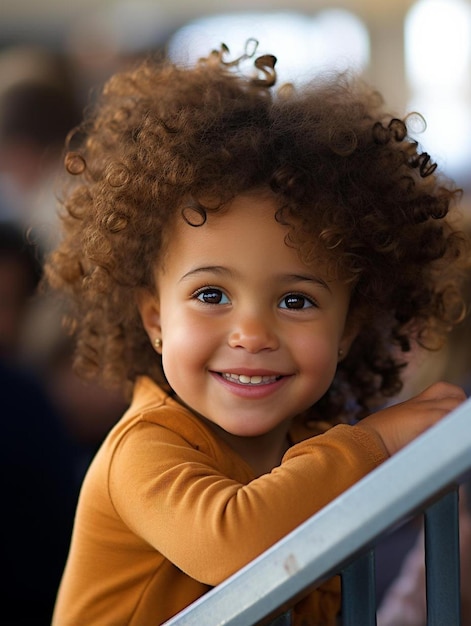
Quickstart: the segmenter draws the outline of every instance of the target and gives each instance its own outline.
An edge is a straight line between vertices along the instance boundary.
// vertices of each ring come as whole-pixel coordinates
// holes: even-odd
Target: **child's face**
[[[318,263],[309,267],[301,261],[295,249],[286,245],[287,227],[275,222],[276,205],[270,197],[250,194],[236,197],[225,213],[208,215],[207,223],[200,227],[192,227],[181,219],[174,228],[164,266],[156,270],[158,297],[146,295],[140,305],[142,319],[151,339],[162,338],[163,367],[167,380],[182,402],[211,422],[233,435],[246,437],[266,434],[309,407],[323,395],[331,384],[337,366],[339,349],[347,351],[353,337],[346,324],[350,293],[349,287],[338,280],[329,280],[327,269]]]

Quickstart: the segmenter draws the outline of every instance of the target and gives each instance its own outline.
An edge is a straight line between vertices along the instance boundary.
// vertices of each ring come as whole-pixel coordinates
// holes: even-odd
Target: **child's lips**
[[[291,375],[270,373],[248,372],[224,371],[226,372],[210,371],[210,373],[221,386],[234,396],[244,400],[262,400],[270,397],[277,393],[291,377]]]
[[[267,375],[257,374],[253,375],[243,374],[228,372],[221,372],[220,375],[226,380],[237,384],[248,385],[258,385],[269,384],[273,383],[282,378],[282,375]]]
[[[266,370],[251,370],[239,369],[219,371],[215,370],[209,372],[224,386],[233,393],[241,397],[256,399],[265,397],[272,394],[286,382],[292,375],[283,373]]]

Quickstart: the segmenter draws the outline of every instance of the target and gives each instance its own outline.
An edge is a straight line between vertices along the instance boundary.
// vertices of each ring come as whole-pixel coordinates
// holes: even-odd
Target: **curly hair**
[[[237,194],[261,188],[271,189],[279,199],[277,219],[290,226],[289,239],[306,262],[312,261],[313,250],[322,243],[336,270],[353,282],[351,313],[360,320],[360,330],[348,355],[339,365],[333,384],[319,404],[324,419],[337,420],[350,408],[360,417],[385,397],[399,392],[405,353],[414,341],[433,349],[463,314],[462,280],[467,270],[467,240],[452,217],[460,192],[449,180],[439,175],[429,157],[409,135],[408,121],[385,112],[381,96],[349,72],[324,75],[298,90],[288,84],[275,91],[275,56],[256,57],[254,74],[242,71],[240,61],[225,62],[226,47],[190,67],[180,67],[166,60],[148,60],[111,78],[79,128],[81,141],[73,148],[75,133],[69,137],[65,161],[70,183],[62,199],[64,239],[45,264],[48,285],[65,295],[70,326],[77,335],[76,368],[85,376],[101,378],[103,382],[128,385],[143,373],[166,385],[161,360],[152,348],[143,327],[136,303],[136,293],[143,288],[153,289],[153,271],[171,237],[171,225],[177,214],[185,217],[196,227],[204,222],[208,211],[216,211]],[[217,198],[210,208],[204,198]]]

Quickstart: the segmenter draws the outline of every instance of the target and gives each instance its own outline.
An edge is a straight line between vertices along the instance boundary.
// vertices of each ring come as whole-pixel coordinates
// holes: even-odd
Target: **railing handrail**
[[[258,622],[298,596],[339,572],[379,537],[393,526],[429,504],[471,468],[471,398],[435,425],[253,561],[167,622],[165,626],[246,626]]]

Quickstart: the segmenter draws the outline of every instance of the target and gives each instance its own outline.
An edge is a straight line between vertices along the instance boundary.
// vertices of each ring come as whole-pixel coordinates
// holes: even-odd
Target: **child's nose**
[[[256,353],[262,350],[275,350],[279,345],[278,337],[268,316],[260,315],[250,315],[240,319],[233,327],[230,333],[228,341],[229,345],[234,348],[240,347],[251,353]]]

